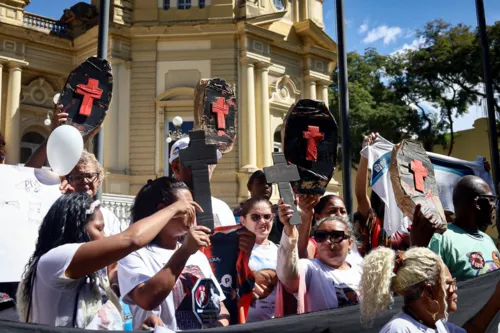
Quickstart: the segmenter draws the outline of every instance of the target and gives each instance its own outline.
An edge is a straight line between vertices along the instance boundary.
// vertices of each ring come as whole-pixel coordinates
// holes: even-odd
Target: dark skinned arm
[[[210,246],[210,239],[209,237],[210,229],[203,226],[197,226],[188,231],[183,244],[172,256],[164,267],[149,280],[136,286],[128,295],[138,306],[145,310],[150,311],[158,307],[169,295],[173,289],[178,278],[182,272],[189,257],[198,251],[202,247]]]
[[[202,210],[195,202],[183,200],[167,207],[150,216],[139,221],[133,224],[123,232],[116,235],[98,240],[85,243],[79,247],[65,273],[68,278],[74,279],[78,279],[115,263],[129,254],[149,244],[176,214],[187,214],[188,218],[186,223],[193,223],[195,214],[195,208]]]

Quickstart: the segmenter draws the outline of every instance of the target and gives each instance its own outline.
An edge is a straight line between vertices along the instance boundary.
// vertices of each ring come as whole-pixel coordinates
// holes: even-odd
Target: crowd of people
[[[248,266],[254,274],[255,282],[246,322],[269,320],[278,317],[360,304],[362,320],[368,325],[377,315],[389,308],[395,296],[404,297],[404,308],[383,328],[381,332],[484,332],[500,308],[500,282],[480,312],[470,318],[462,328],[447,322],[448,314],[457,310],[457,282],[472,278],[500,268],[500,254],[494,242],[484,231],[495,219],[497,197],[482,179],[474,176],[462,177],[453,192],[454,219],[442,235],[431,228],[433,216],[416,213],[411,230],[389,236],[383,231],[384,205],[374,192],[369,196],[367,160],[362,158],[359,166],[355,189],[358,205],[356,213],[351,221],[341,196],[296,195],[302,224],[296,226],[288,223],[294,211],[281,200],[272,204],[273,188],[260,169],[252,174],[247,184],[250,198],[232,210],[224,201],[211,197],[215,228],[241,225],[239,232],[239,249],[249,256]],[[147,181],[135,197],[128,228],[123,228],[115,215],[93,198],[104,178],[104,171],[93,154],[85,151],[73,171],[62,180],[60,188],[63,195],[53,204],[41,224],[36,245],[15,295],[0,294],[0,318],[16,319],[22,322],[89,329],[124,330],[124,307],[130,307],[134,329],[145,329],[163,326],[173,331],[199,328],[228,326],[232,320],[224,302],[226,297],[203,250],[211,244],[210,229],[196,224],[196,212],[203,209],[193,200],[191,171],[179,162],[179,151],[189,146],[187,137],[174,142],[169,161],[175,177],[162,177]],[[219,313],[209,325],[200,325],[185,294],[200,279],[210,280],[215,289],[210,300]],[[25,166],[40,168],[46,163],[46,151],[42,146]],[[4,159],[3,139],[0,135],[0,159]],[[364,141],[369,146],[377,135],[372,133]],[[211,165],[209,169],[210,178],[216,166]],[[58,123],[65,122],[61,114]]]

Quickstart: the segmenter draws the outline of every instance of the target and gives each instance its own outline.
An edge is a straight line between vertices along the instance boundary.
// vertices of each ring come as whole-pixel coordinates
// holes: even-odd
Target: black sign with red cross
[[[101,125],[106,115],[111,102],[113,85],[113,79],[110,62],[96,57],[90,57],[74,70],[70,73],[59,99],[58,104],[63,105],[62,112],[68,113],[68,120],[67,124],[74,126],[81,132],[83,136],[91,132]]]

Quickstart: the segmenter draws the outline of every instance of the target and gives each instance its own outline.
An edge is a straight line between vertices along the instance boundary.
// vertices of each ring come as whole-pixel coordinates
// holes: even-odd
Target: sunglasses
[[[257,223],[258,222],[262,219],[267,223],[271,222],[274,218],[274,214],[260,214],[252,213],[254,214],[249,214],[246,216],[250,216],[250,217],[252,221]]]
[[[329,232],[324,230],[316,230],[313,235],[314,238],[317,243],[322,243],[326,241],[328,239],[333,243],[340,243],[344,240],[350,238],[350,235],[346,235],[344,231],[338,231],[334,230]]]
[[[492,203],[496,203],[499,199],[499,196],[493,195],[478,195],[476,198],[476,200],[482,199],[486,199],[490,202]]]

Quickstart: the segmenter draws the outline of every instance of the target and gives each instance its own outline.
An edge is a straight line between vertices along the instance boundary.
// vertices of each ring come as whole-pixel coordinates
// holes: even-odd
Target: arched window
[[[199,0],[199,8],[205,8],[205,0]]]
[[[179,0],[178,3],[178,9],[190,9],[191,7],[191,0]]]
[[[285,0],[273,0],[274,5],[277,10],[281,10],[280,11],[285,9]]]
[[[39,133],[34,131],[30,131],[23,135],[21,142],[21,152],[20,161],[22,164],[26,163],[32,154],[45,140],[45,137]]]
[[[164,10],[168,10],[170,7],[170,0],[164,0],[164,7],[163,5]]]

